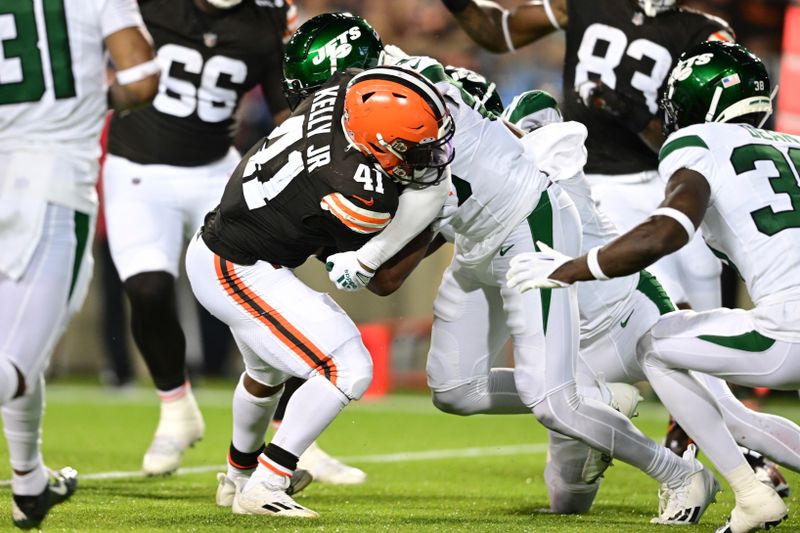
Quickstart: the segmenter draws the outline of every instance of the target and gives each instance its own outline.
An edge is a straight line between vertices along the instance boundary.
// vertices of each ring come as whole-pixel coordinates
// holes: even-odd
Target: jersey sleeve
[[[366,194],[362,195],[333,192],[323,197],[319,206],[333,217],[330,224],[332,237],[336,240],[338,251],[349,251],[357,249],[373,236],[384,229],[392,219],[391,213],[384,209],[376,196]]]
[[[717,182],[716,176],[715,161],[707,140],[703,138],[702,133],[691,127],[675,132],[666,140],[659,153],[659,173],[666,183],[676,171],[684,168],[695,171],[703,176],[710,185],[712,199],[721,184]]]
[[[261,83],[263,95],[272,115],[282,112],[289,107],[281,87],[281,81],[283,77],[282,65],[284,49],[283,45],[288,39],[297,27],[298,17],[297,10],[292,1],[288,0],[279,8],[274,8],[279,12],[275,14],[279,32],[283,35],[281,42],[271,50],[269,56],[265,59],[265,63]]]
[[[736,38],[735,33],[728,23],[724,20],[718,17],[712,16],[705,14],[700,14],[705,22],[701,24],[699,29],[693,37],[692,42],[697,43],[709,41],[735,42]]]
[[[136,0],[107,0],[103,4],[100,14],[100,22],[102,34],[104,38],[116,32],[129,27],[140,27],[144,28],[143,20],[137,4]]]

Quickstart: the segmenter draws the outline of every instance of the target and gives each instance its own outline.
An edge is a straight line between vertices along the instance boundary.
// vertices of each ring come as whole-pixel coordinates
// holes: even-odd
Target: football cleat
[[[693,441],[678,423],[670,416],[666,437],[663,445],[669,449],[678,456],[682,456],[688,447]]]
[[[631,385],[623,383],[609,383],[605,385],[611,393],[611,397],[610,406],[630,419],[639,415],[636,411],[638,405],[643,399],[637,388]],[[590,448],[582,472],[582,480],[588,484],[592,484],[596,482],[612,464],[612,457],[600,451]]]
[[[297,503],[286,492],[290,483],[289,478],[273,474],[263,479],[252,478],[235,492],[232,504],[232,512],[236,514],[251,514],[279,516],[297,518],[317,518],[319,514]]]
[[[357,468],[349,466],[325,453],[314,441],[300,457],[298,463],[298,468],[308,471],[315,480],[321,483],[340,485],[347,485],[362,484],[366,482],[367,478],[367,474],[363,471]]]
[[[237,487],[243,486],[249,478],[249,474],[234,475],[223,473],[217,473],[217,479],[219,483],[217,488],[215,500],[217,505],[221,507],[231,507]],[[307,470],[296,469],[290,481],[289,487],[286,489],[286,493],[291,496],[300,492],[310,484],[313,480],[312,476]]]
[[[205,428],[203,418],[192,393],[189,389],[181,399],[161,402],[160,420],[153,440],[143,459],[142,469],[146,475],[165,475],[174,472],[180,465],[184,451],[202,439]]]
[[[759,481],[776,491],[781,498],[787,498],[790,494],[790,488],[787,481],[781,473],[775,463],[767,459],[758,452],[745,448],[741,448],[744,456]]]
[[[22,529],[38,528],[49,511],[52,507],[69,499],[76,490],[77,486],[77,471],[70,467],[65,467],[58,471],[50,471],[50,478],[43,492],[35,496],[12,495],[12,518],[15,526]]]
[[[786,505],[777,493],[769,487],[762,484],[755,484],[755,490],[744,497],[737,498],[736,504],[727,523],[721,527],[717,529],[717,533],[747,533],[763,529],[769,530],[777,525],[789,516]]]
[[[710,504],[714,502],[716,494],[720,491],[720,486],[714,475],[698,461],[695,459],[696,449],[695,444],[690,444],[683,456],[684,460],[693,463],[694,472],[688,476],[680,486],[672,489],[663,484],[659,492],[659,516],[650,521],[655,524],[686,525],[698,523],[702,515]]]

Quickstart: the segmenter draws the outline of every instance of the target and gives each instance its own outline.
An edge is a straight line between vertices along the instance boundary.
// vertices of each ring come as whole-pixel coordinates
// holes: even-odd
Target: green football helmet
[[[668,80],[665,95],[661,102],[665,115],[664,126],[667,133],[694,124],[708,122],[730,122],[735,119],[760,127],[772,112],[772,103],[770,81],[765,67],[761,60],[741,45],[716,41],[701,43],[683,53]]]
[[[286,45],[283,66],[283,90],[292,110],[304,98],[313,93],[336,72],[350,68],[366,69],[376,66],[383,47],[380,37],[370,24],[360,17],[347,13],[326,13],[313,17],[298,28]]]

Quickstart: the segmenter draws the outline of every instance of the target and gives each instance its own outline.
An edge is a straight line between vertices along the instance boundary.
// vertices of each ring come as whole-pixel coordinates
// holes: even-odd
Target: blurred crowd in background
[[[384,43],[397,45],[409,54],[434,56],[443,63],[474,69],[495,82],[504,102],[508,103],[514,95],[532,88],[545,89],[561,100],[561,81],[564,51],[564,34],[559,32],[512,54],[495,55],[480,49],[459,29],[451,15],[438,0],[295,0],[302,21],[325,11],[348,11],[366,18],[379,33]],[[124,387],[136,380],[139,362],[130,338],[125,298],[108,251],[101,219],[95,246],[96,264],[92,290],[86,308],[74,323],[55,359],[51,371],[57,374],[100,373],[101,381],[111,386]],[[334,295],[355,320],[386,320],[403,321],[397,343],[392,346],[397,365],[421,371],[424,365],[426,319],[438,282],[432,282],[446,265],[449,257],[426,261],[427,274],[414,278],[396,295],[387,299],[378,299],[370,295]],[[689,0],[683,4],[725,19],[736,32],[738,41],[759,55],[768,66],[773,80],[777,79],[781,48],[785,9],[791,0]],[[189,291],[185,288],[183,298],[190,370],[195,374],[220,377],[238,375],[239,362],[227,330],[194,303]],[[243,152],[272,129],[272,121],[258,89],[245,97],[238,113],[239,125],[235,144]],[[725,284],[725,304],[738,304],[736,282]],[[320,276],[316,289],[333,291]],[[511,8],[520,0],[500,0],[501,4]]]

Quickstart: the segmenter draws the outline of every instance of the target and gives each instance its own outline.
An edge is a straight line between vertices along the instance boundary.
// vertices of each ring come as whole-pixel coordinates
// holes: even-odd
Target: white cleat
[[[321,483],[340,485],[352,485],[365,483],[367,479],[367,474],[363,471],[357,468],[349,466],[325,453],[314,441],[300,457],[298,463],[298,468],[308,471],[313,477],[313,479]]]
[[[636,410],[643,398],[635,386],[623,383],[607,383],[605,385],[611,394],[610,406],[624,415],[629,419],[639,415]],[[612,457],[598,450],[590,448],[582,472],[582,480],[588,484],[592,484],[596,482],[612,464]]]
[[[760,483],[754,486],[754,491],[744,497],[738,498],[735,506],[727,523],[718,529],[716,533],[747,533],[764,529],[768,530],[776,526],[788,516],[787,507],[779,495],[771,488]]]
[[[237,489],[244,485],[250,477],[247,475],[236,475],[221,472],[217,474],[218,485],[215,497],[216,505],[222,507],[231,507],[233,503],[234,497]]]
[[[296,518],[318,518],[319,514],[297,503],[286,492],[289,486],[289,479],[283,476],[271,475],[266,479],[251,479],[236,490],[232,504],[232,513],[237,514],[248,514],[267,515]]]
[[[659,516],[650,521],[655,524],[686,525],[698,523],[706,508],[715,501],[716,494],[720,491],[720,486],[714,475],[698,461],[695,459],[696,449],[695,444],[690,444],[683,456],[684,460],[691,461],[695,468],[693,473],[689,475],[679,487],[672,489],[663,484],[659,492]]]
[[[154,438],[143,459],[142,469],[146,475],[163,475],[172,473],[179,468],[184,451],[202,439],[205,428],[203,418],[192,393],[189,389],[181,399],[161,402],[160,419]]]
[[[233,503],[235,492],[244,485],[250,477],[250,474],[233,474],[221,472],[217,474],[218,485],[215,498],[217,506],[224,507],[231,507]],[[290,481],[289,487],[286,489],[286,493],[291,496],[300,492],[312,482],[313,478],[309,472],[301,469],[296,469]]]

